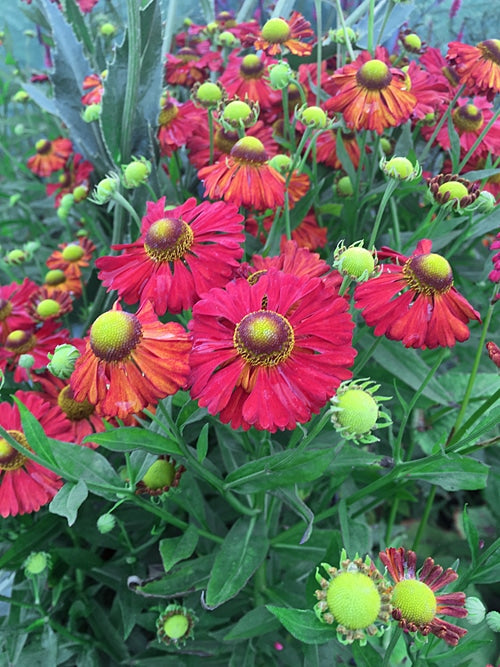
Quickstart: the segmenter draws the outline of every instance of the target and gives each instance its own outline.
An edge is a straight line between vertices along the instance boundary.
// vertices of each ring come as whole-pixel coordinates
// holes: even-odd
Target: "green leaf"
[[[188,558],[193,554],[198,542],[198,534],[194,526],[190,525],[186,530],[182,536],[178,537],[164,539],[160,541],[159,548],[165,572],[169,572],[173,566],[179,562]]]
[[[106,432],[94,434],[85,438],[84,442],[94,442],[112,451],[120,451],[125,452],[137,449],[145,450],[150,453],[162,455],[167,454],[180,455],[181,451],[176,442],[158,433],[141,428],[135,427],[121,427]]]
[[[245,586],[247,582],[266,557],[269,546],[265,517],[261,514],[258,518],[242,517],[235,522],[228,533],[216,557],[206,592],[206,605],[212,609],[216,608],[233,597]]]
[[[472,567],[474,567],[476,563],[479,552],[479,535],[476,526],[472,522],[472,521],[467,510],[467,506],[465,504],[462,517],[464,529],[467,540],[471,554]]]
[[[209,424],[205,424],[202,429],[196,443],[197,457],[199,463],[202,463],[206,457],[208,449],[208,438]]]
[[[13,398],[19,410],[23,428],[23,432],[29,445],[38,456],[42,460],[46,463],[47,467],[56,466],[56,460],[49,443],[49,439],[40,423],[23,403],[16,397]]]
[[[306,529],[299,542],[301,545],[308,541],[312,533],[314,518],[314,514],[298,494],[297,487],[293,490],[289,489],[278,489],[272,493],[284,502],[299,516],[306,522]]]
[[[285,451],[250,462],[242,466],[228,475],[225,481],[225,487],[234,489],[242,493],[249,493],[291,486],[299,482],[309,482],[321,476],[335,456],[335,452],[332,448],[323,450],[294,451]]]
[[[265,606],[261,606],[253,609],[246,613],[232,628],[228,634],[224,636],[223,641],[241,640],[256,637],[260,637],[265,634],[276,630],[280,625],[277,619],[272,616]]]
[[[49,505],[49,509],[52,513],[60,515],[67,518],[68,525],[72,526],[76,520],[78,510],[88,496],[88,488],[82,478],[76,483],[66,483],[58,492]]]
[[[421,461],[416,461],[400,466],[401,470],[406,469],[405,477],[422,480],[440,486],[447,491],[468,490],[475,490],[485,488],[489,469],[485,464],[472,458],[449,453],[447,456],[430,457]]]
[[[332,639],[336,639],[336,632],[331,626],[321,623],[312,610],[303,610],[282,608],[271,605],[267,605],[267,609],[276,617],[290,634],[297,639],[307,644],[321,644],[326,643]]]
[[[180,597],[195,591],[200,590],[206,586],[213,563],[213,555],[211,554],[193,559],[189,561],[183,561],[179,567],[159,578],[151,581],[145,580],[139,580],[135,578],[129,581],[129,588],[137,593],[147,597]]]
[[[63,532],[65,528],[65,523],[54,515],[48,514],[32,525],[36,526],[36,530],[29,530],[18,535],[10,548],[3,552],[0,557],[0,568],[7,568],[12,569],[19,566],[22,562],[32,551],[43,550],[47,548],[46,544],[51,544],[55,541],[59,534]]]

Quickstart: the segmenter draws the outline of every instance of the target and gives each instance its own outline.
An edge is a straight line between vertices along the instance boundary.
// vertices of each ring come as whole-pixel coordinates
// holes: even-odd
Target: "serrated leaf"
[[[193,554],[198,542],[198,531],[190,524],[181,537],[168,538],[161,540],[159,544],[159,548],[165,572],[169,572],[173,566],[179,562],[188,558]]]
[[[231,488],[242,493],[249,493],[294,485],[298,481],[302,482],[311,481],[321,476],[335,456],[334,448],[325,450],[291,451],[285,451],[247,463],[228,475],[225,481],[226,488]]]
[[[94,434],[85,438],[84,442],[94,442],[112,451],[131,451],[135,449],[147,450],[147,452],[161,455],[166,454],[180,455],[181,451],[176,442],[158,433],[137,427],[121,427],[106,432]]]
[[[66,483],[58,492],[49,505],[49,509],[52,513],[60,515],[66,518],[70,527],[76,522],[78,510],[88,496],[88,487],[81,478],[77,483]]]
[[[206,598],[206,605],[212,609],[217,607],[233,597],[245,586],[247,582],[266,557],[269,546],[267,535],[267,528],[264,516],[260,514],[258,518],[241,517],[235,522],[226,536],[216,557],[207,587]]]
[[[332,626],[321,623],[312,610],[304,610],[282,608],[271,605],[267,605],[267,609],[274,615],[291,635],[297,639],[307,644],[322,644],[336,638],[336,632]]]
[[[264,607],[260,606],[246,613],[233,627],[228,634],[224,636],[224,641],[230,641],[248,639],[254,637],[260,637],[265,634],[276,630],[280,624],[278,620]]]

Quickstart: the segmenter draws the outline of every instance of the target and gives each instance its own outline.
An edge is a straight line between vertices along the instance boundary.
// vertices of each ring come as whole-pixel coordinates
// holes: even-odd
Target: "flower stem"
[[[437,124],[432,134],[419,157],[419,163],[423,164],[429,153],[433,143],[436,137],[444,124],[447,120],[451,113],[453,107],[465,88],[464,83],[458,90],[453,98],[450,103],[447,109]]]
[[[483,129],[476,139],[474,143],[470,149],[466,154],[460,163],[457,168],[457,173],[460,173],[483,139],[497,119],[500,115],[500,107],[491,118],[491,119]]]
[[[347,30],[346,23],[344,18],[340,0],[335,0],[338,21],[339,21],[342,28],[346,46],[350,57],[351,61],[355,61],[355,56],[349,37]]]
[[[389,667],[391,663],[390,664],[390,659],[397,643],[402,634],[402,629],[393,623],[392,629],[392,633],[390,642],[385,652],[384,659],[382,663],[382,667]]]
[[[374,18],[375,0],[370,0],[369,6],[368,23],[367,48],[371,55],[374,56]]]
[[[398,181],[391,179],[387,184],[386,190],[384,192],[376,217],[370,238],[367,247],[371,249],[374,245],[379,229],[383,213],[390,198],[398,186]]]
[[[435,485],[432,485],[429,493],[426,500],[426,504],[418,528],[412,547],[412,551],[416,551],[424,530],[427,524],[433,504],[437,488]]]
[[[317,58],[316,62],[317,66],[317,75],[316,98],[316,105],[319,106],[321,100],[320,89],[322,58],[322,38],[323,40],[322,31],[323,33],[322,24],[322,0],[315,0],[315,5],[317,25],[317,43],[316,47],[317,51]]]
[[[209,134],[209,165],[212,165],[214,161],[214,128],[213,115],[213,111],[210,107],[207,111],[208,116]]]

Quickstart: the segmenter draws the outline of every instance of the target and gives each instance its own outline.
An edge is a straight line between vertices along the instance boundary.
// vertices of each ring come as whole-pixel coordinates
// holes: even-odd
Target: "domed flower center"
[[[402,40],[403,44],[407,50],[411,52],[418,53],[422,46],[422,42],[419,36],[415,33],[411,33],[403,36]]]
[[[178,116],[179,110],[177,106],[171,102],[167,102],[160,112],[158,120],[160,127],[164,127],[168,126],[170,122],[174,120]]]
[[[438,189],[439,194],[443,195],[443,196],[449,193],[449,199],[453,199],[460,200],[468,195],[468,190],[466,186],[462,183],[458,181],[448,181],[440,185]]]
[[[216,148],[225,154],[229,154],[231,150],[238,140],[238,133],[235,131],[226,131],[220,127],[215,133],[214,142]]]
[[[288,320],[280,314],[273,311],[257,311],[248,314],[236,326],[233,338],[234,345],[240,355],[252,365],[263,366],[274,366],[286,360],[292,352],[294,344],[294,332]]]
[[[31,351],[36,345],[36,337],[30,331],[20,330],[13,330],[8,336],[5,342],[6,349],[15,354],[24,354]]]
[[[249,104],[240,100],[234,100],[228,104],[224,109],[223,118],[234,126],[238,127],[240,122],[240,121],[244,122],[251,118],[252,113],[252,109]]]
[[[73,394],[71,387],[68,385],[59,392],[57,400],[59,406],[70,421],[80,421],[86,419],[94,413],[95,406],[86,400],[82,401],[74,401]]]
[[[251,136],[245,136],[237,141],[231,150],[230,155],[238,162],[245,164],[250,164],[254,163],[261,164],[265,163],[268,159],[267,153],[261,141],[255,137]]]
[[[360,435],[369,432],[376,424],[378,416],[379,410],[377,403],[370,393],[361,389],[349,389],[337,397],[337,404],[341,411],[337,413],[337,419],[341,426],[346,427],[349,432]]]
[[[356,74],[356,78],[359,85],[370,90],[381,90],[387,87],[390,83],[392,79],[392,75],[388,66],[384,62],[377,59],[373,59],[363,64]]]
[[[162,218],[153,223],[145,235],[144,248],[149,257],[156,262],[162,262],[173,261],[182,259],[193,243],[194,235],[189,225],[182,220],[177,218]]]
[[[61,284],[66,281],[66,275],[62,270],[58,269],[54,269],[47,272],[45,276],[45,284],[53,287]]]
[[[452,86],[458,86],[460,82],[460,78],[458,74],[454,68],[449,66],[444,66],[441,70],[443,74],[448,81]]]
[[[4,321],[4,320],[8,318],[12,312],[13,308],[13,304],[8,300],[1,298],[0,299],[0,322]]]
[[[78,244],[70,244],[64,248],[62,252],[62,256],[65,261],[76,262],[82,258],[84,254],[84,249]]]
[[[116,361],[120,361],[128,357],[130,353],[134,350],[139,343],[142,337],[142,327],[137,317],[133,314],[122,311],[109,311],[99,316],[91,327],[90,334],[90,345],[95,355],[101,359],[109,362]]]
[[[285,20],[280,18],[272,18],[266,22],[262,29],[262,37],[266,42],[279,44],[285,42],[289,39],[291,32],[289,26]]]
[[[342,572],[329,582],[327,593],[327,604],[330,611],[338,623],[350,630],[360,630],[368,627],[376,620],[381,608],[381,599],[380,594],[373,580],[367,575],[361,572]]]
[[[492,39],[490,40],[486,40],[481,42],[477,45],[486,60],[490,60],[496,64],[496,65],[500,65],[500,39]]]
[[[45,299],[40,301],[36,308],[36,313],[41,319],[45,319],[58,316],[60,312],[61,308],[60,304],[56,300],[52,299]]]
[[[165,621],[163,625],[163,629],[166,636],[174,640],[174,641],[180,639],[185,635],[189,628],[189,621],[187,617],[182,614],[174,614]]]
[[[413,579],[399,581],[395,586],[393,591],[392,602],[393,606],[400,610],[403,619],[418,624],[427,624],[431,622],[435,615],[437,606],[435,595],[428,585],[420,581]]]
[[[142,480],[145,486],[150,489],[155,490],[170,486],[174,479],[175,475],[175,466],[169,461],[165,459],[159,459],[153,463],[147,471]]]
[[[188,63],[192,61],[196,61],[200,59],[200,56],[196,52],[196,51],[188,47],[184,47],[178,50],[177,57],[184,63]]]
[[[222,97],[222,90],[217,84],[207,81],[202,83],[197,90],[196,95],[197,99],[202,103],[204,103],[208,106],[215,105]]]
[[[51,142],[45,139],[40,139],[40,140],[36,142],[35,146],[37,153],[43,155],[43,154],[47,154],[50,152],[51,148]]]
[[[409,287],[417,292],[429,295],[442,294],[450,290],[453,284],[453,276],[451,268],[447,260],[441,256],[433,253],[424,255],[420,255],[410,258],[403,267],[403,273],[407,278]]]
[[[476,132],[483,126],[483,115],[482,111],[472,104],[466,104],[456,109],[452,115],[454,125],[460,133],[467,132]]]
[[[261,78],[264,72],[264,64],[258,56],[254,54],[249,54],[244,57],[242,62],[240,66],[240,72],[244,79],[256,79]]]
[[[7,471],[13,471],[22,467],[27,457],[18,451],[3,438],[0,437],[0,470]],[[16,430],[7,430],[7,433],[17,442],[26,448],[29,448],[27,440],[24,434]]]
[[[361,277],[365,273],[370,274],[374,271],[375,265],[375,261],[372,253],[368,249],[356,246],[345,249],[340,258],[340,269],[342,273],[357,278]]]

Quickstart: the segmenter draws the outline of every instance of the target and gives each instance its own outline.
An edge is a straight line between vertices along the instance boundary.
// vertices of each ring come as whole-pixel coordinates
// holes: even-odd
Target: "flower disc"
[[[380,594],[373,580],[367,575],[361,572],[342,572],[329,582],[327,593],[327,604],[336,621],[346,628],[352,630],[367,628],[376,620],[381,608],[381,599]]]
[[[400,610],[403,618],[408,621],[418,624],[425,624],[430,623],[435,616],[437,607],[436,598],[432,590],[428,585],[420,581],[413,579],[399,581],[394,588],[392,600],[394,607]]]
[[[90,344],[93,351],[96,356],[106,361],[119,361],[127,357],[138,344],[142,336],[142,327],[137,317],[133,314],[121,311],[109,311],[99,316],[91,327],[90,336]]]
[[[258,311],[247,314],[237,325],[234,334],[234,344],[239,353],[245,360],[254,365],[265,366],[274,366],[286,360],[292,351],[294,344],[294,335],[292,327],[285,317],[273,311]]]

